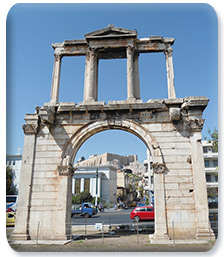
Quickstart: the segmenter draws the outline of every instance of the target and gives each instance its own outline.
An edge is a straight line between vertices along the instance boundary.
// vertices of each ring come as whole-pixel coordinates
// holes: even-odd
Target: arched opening
[[[114,207],[118,202],[116,198],[120,197],[127,207],[137,198],[143,201],[148,205],[149,203],[149,189],[153,190],[151,182],[152,170],[152,158],[144,143],[135,136],[128,132],[116,129],[99,132],[87,140],[86,140],[80,148],[75,158],[73,166],[77,169],[73,177],[72,195],[77,195],[83,191],[87,191],[94,197],[98,197],[101,201]],[[96,182],[96,171],[98,168],[99,175],[98,182]],[[150,198],[150,204],[152,204],[152,199]],[[99,188],[95,188],[97,183]],[[117,190],[118,187],[121,190]]]
[[[77,160],[79,156],[78,152],[81,147],[85,145],[87,140],[111,130],[118,131],[125,131],[132,134],[140,139],[141,144],[145,146],[145,151],[152,153],[152,157],[154,161],[162,163],[162,158],[160,153],[160,149],[149,131],[145,130],[144,127],[132,121],[110,121],[99,121],[90,123],[76,131],[76,132],[72,137],[65,150],[63,156],[62,165],[75,163],[73,167],[76,169],[73,179],[73,185],[70,189],[74,195],[78,192],[87,191],[95,195],[96,199],[92,202],[93,206],[97,204],[98,197],[105,204],[111,208],[116,209],[121,202],[123,206],[133,209],[126,209],[126,221],[120,221],[121,224],[125,223],[132,226],[133,222],[130,217],[130,213],[134,208],[133,203],[137,204],[135,200],[139,199],[145,205],[141,208],[147,212],[148,210],[146,206],[153,205],[154,202],[153,195],[149,199],[149,189],[146,194],[144,193],[144,187],[141,193],[138,187],[138,192],[143,194],[139,198],[136,194],[134,198],[126,199],[119,197],[117,188],[118,169],[111,167],[111,165],[99,165],[105,156],[100,156],[97,161],[97,155],[91,160],[83,160],[84,166],[82,163],[77,165]],[[81,219],[77,220],[72,219],[70,224],[75,224],[79,223],[83,225],[85,224],[85,220],[81,221]],[[149,219],[147,224],[153,233],[152,227],[155,222]],[[126,188],[128,194],[131,195],[131,187]],[[98,215],[102,219],[102,214],[97,214],[94,218],[94,223]],[[151,176],[147,176],[148,183]],[[151,163],[149,159],[147,163]],[[82,209],[82,205],[78,208]],[[91,222],[91,218],[89,222],[89,225]],[[151,170],[151,174],[152,176],[152,168]],[[143,163],[143,168],[145,168]],[[142,183],[143,178],[141,180]],[[146,221],[144,223],[145,226]]]
[[[96,134],[100,132],[108,130],[115,129],[126,131],[131,133],[141,139],[142,141],[150,151],[152,155],[154,162],[163,163],[163,156],[160,148],[155,139],[150,132],[141,125],[140,124],[130,120],[125,120],[123,121],[111,119],[112,120],[104,120],[95,122],[91,122],[83,126],[76,131],[70,139],[62,154],[61,165],[68,165],[73,164],[77,153],[79,149],[87,139]]]

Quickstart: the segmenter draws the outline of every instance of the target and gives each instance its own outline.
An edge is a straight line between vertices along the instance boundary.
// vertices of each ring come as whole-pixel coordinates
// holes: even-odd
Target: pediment
[[[104,28],[100,30],[95,31],[85,34],[85,38],[88,39],[95,39],[108,38],[129,37],[137,37],[137,31],[133,30],[132,30],[121,28],[116,27],[112,25],[110,25],[106,28]]]

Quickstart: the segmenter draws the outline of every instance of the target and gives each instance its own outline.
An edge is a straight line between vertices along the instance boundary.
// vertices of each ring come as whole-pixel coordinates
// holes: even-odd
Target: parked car
[[[138,204],[137,202],[137,207],[147,206],[145,205],[147,204],[140,202],[139,202]]]
[[[141,220],[154,220],[155,215],[154,210],[154,208],[150,206],[142,206],[140,207],[136,207],[130,214],[130,218],[134,220],[136,222],[140,221]]]
[[[96,214],[97,213],[97,209],[96,208],[93,204],[89,203],[83,203],[79,205],[72,205],[71,214],[72,218],[74,216],[85,216],[83,217],[88,218]]]
[[[134,201],[130,203],[130,207],[136,207],[137,206],[136,201],[135,203]]]
[[[16,216],[14,212],[6,212],[6,226],[14,226],[15,224],[15,222]]]

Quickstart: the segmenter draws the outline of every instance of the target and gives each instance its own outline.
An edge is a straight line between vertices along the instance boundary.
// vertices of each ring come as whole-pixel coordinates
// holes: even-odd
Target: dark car
[[[154,220],[155,215],[154,210],[154,208],[150,206],[143,206],[141,207],[136,207],[130,214],[130,218],[137,222],[141,220]]]

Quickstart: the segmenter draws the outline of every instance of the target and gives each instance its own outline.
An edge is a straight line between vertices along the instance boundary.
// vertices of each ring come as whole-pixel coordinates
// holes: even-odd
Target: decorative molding
[[[24,134],[28,135],[33,134],[37,134],[38,130],[38,124],[25,124],[22,126],[24,133]]]
[[[164,163],[160,163],[156,162],[157,163],[153,163],[152,166],[154,173],[159,174],[164,174],[167,169],[166,165]]]
[[[58,165],[58,169],[59,175],[64,176],[73,176],[74,174],[75,169],[71,166],[73,165],[65,165],[67,166],[62,165]]]

